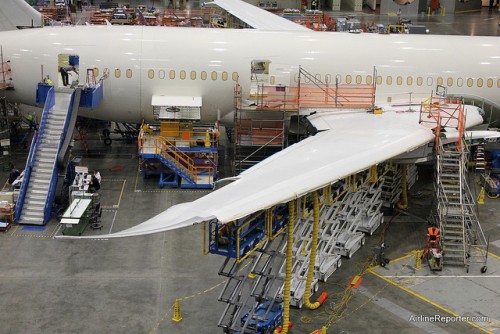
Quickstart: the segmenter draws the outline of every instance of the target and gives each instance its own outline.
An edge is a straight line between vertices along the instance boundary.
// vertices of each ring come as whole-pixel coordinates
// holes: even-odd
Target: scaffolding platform
[[[218,128],[216,124],[206,125],[194,125],[189,122],[161,122],[160,124],[152,125],[143,124],[138,137],[138,155],[140,159],[140,171],[143,176],[154,175],[159,176],[159,187],[170,186],[195,189],[212,188],[217,177],[218,149]]]

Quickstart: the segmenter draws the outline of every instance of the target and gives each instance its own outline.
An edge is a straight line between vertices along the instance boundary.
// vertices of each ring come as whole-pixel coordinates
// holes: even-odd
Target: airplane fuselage
[[[212,121],[229,113],[234,109],[234,94],[236,79],[246,93],[252,85],[252,61],[268,61],[268,79],[270,84],[296,85],[299,65],[322,81],[332,83],[371,83],[376,68],[377,98],[378,103],[399,100],[408,101],[411,93],[413,99],[430,95],[438,84],[447,87],[448,93],[475,95],[500,103],[500,44],[497,37],[359,34],[307,32],[267,32],[255,30],[244,30],[125,26],[79,26],[75,27],[50,27],[0,33],[0,43],[3,49],[3,59],[11,63],[14,90],[4,92],[9,99],[32,105],[35,101],[36,84],[48,75],[57,88],[60,83],[58,60],[60,55],[77,55],[79,59],[79,84],[85,83],[87,69],[97,68],[99,77],[106,69],[110,74],[104,85],[104,99],[96,110],[80,109],[81,115],[101,119],[128,122],[153,121],[152,96],[202,96],[202,121]]]

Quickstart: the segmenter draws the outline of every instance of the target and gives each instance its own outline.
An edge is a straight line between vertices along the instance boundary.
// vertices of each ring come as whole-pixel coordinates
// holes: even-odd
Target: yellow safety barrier
[[[172,319],[172,320],[176,322],[180,322],[182,319],[182,317],[180,311],[180,299],[176,299],[174,306],[174,313]]]
[[[325,334],[327,333],[327,329],[326,326],[323,326],[321,329],[313,331],[311,334]]]
[[[485,203],[484,199],[485,201],[485,188],[483,187],[482,186],[477,200],[478,205],[479,204],[483,204]]]
[[[415,251],[415,268],[418,270],[420,270],[422,267],[421,263],[421,259],[423,251],[419,250]]]

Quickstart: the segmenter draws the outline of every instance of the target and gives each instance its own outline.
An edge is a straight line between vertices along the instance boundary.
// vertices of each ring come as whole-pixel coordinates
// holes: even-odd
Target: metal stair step
[[[43,217],[22,217],[22,218],[18,220],[19,224],[30,225],[42,225],[43,223]]]

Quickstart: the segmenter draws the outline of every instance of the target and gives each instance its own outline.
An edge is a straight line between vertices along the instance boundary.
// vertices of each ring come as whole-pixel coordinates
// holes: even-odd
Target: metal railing
[[[19,195],[18,199],[16,203],[16,220],[20,218],[27,190],[29,184],[32,171],[35,163],[37,151],[44,133],[50,109],[54,106],[55,102],[55,91],[53,86],[48,92],[45,102],[40,125],[39,129],[35,133],[30,147],[30,151],[28,156],[24,174],[20,189]]]

